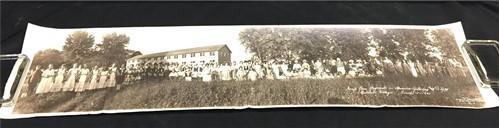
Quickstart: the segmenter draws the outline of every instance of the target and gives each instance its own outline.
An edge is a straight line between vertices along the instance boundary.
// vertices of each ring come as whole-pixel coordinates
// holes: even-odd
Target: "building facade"
[[[141,55],[133,57],[127,60],[127,66],[138,65],[136,64],[152,63],[165,62],[169,63],[188,64],[203,64],[207,63],[222,64],[227,64],[231,63],[231,51],[226,44],[222,45],[215,45],[209,46],[199,47],[184,49],[169,51],[156,53]]]

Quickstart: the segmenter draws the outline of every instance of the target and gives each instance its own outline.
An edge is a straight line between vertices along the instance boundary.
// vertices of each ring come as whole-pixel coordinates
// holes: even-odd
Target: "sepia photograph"
[[[302,25],[212,26],[140,27],[59,29],[42,27],[30,24],[26,35],[22,52],[32,58],[30,68],[23,82],[13,113],[20,114],[75,112],[89,112],[115,110],[166,110],[236,108],[250,106],[255,108],[325,106],[378,107],[384,106],[397,107],[418,106],[479,108],[485,106],[486,102],[480,92],[461,53],[458,42],[465,38],[460,23],[435,26],[375,25]]]

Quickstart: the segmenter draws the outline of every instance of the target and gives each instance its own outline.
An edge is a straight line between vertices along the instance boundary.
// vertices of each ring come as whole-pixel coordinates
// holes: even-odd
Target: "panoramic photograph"
[[[23,82],[13,113],[22,114],[70,112],[86,112],[108,110],[176,109],[235,108],[247,106],[261,107],[352,106],[439,106],[462,107],[482,107],[485,102],[469,71],[456,42],[456,36],[452,27],[417,26],[359,25],[268,25],[264,26],[208,26],[101,28],[59,29],[31,26],[27,33],[40,33],[26,36],[23,52],[32,58],[31,66]]]

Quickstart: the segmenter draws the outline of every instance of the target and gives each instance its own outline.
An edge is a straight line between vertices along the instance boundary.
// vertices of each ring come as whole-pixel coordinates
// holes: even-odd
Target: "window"
[[[214,63],[216,61],[214,60],[210,60],[211,63]]]
[[[191,56],[189,57],[195,57],[195,53],[191,53]]]
[[[210,56],[215,56],[215,52],[210,52]]]
[[[196,61],[191,61],[192,64],[196,63],[194,62]]]
[[[200,56],[205,56],[205,54],[206,53],[202,52],[201,51]]]
[[[179,58],[177,57],[179,56],[174,56],[175,59]]]
[[[202,64],[206,63],[205,62],[204,60],[199,62]]]
[[[171,56],[167,56],[167,59],[170,59]]]
[[[186,62],[182,62],[182,64],[186,64]]]
[[[187,54],[182,54],[182,58],[186,58]]]

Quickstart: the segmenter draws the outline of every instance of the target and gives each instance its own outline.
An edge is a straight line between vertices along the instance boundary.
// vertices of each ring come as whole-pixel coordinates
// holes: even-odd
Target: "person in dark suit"
[[[28,96],[34,94],[35,92],[35,88],[36,90],[37,86],[41,79],[42,72],[39,65],[38,64],[35,68],[35,69],[32,73],[30,78],[28,82],[28,86],[27,93]]]

